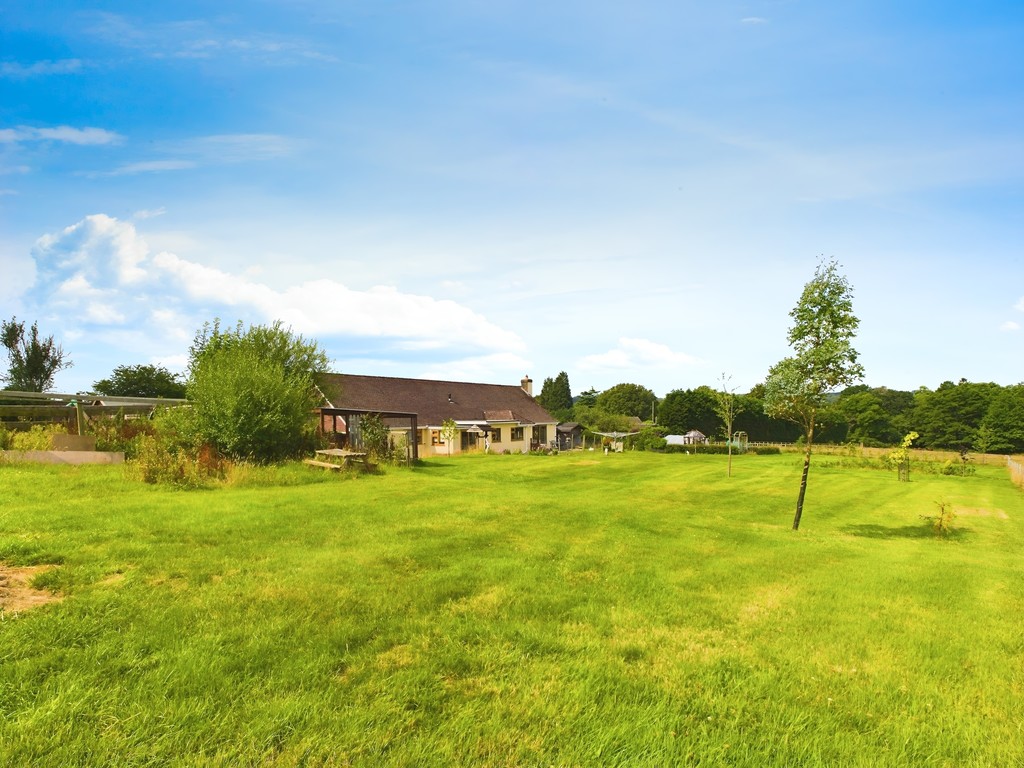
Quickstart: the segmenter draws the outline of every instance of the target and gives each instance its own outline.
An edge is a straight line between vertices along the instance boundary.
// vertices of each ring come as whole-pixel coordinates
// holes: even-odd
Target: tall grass
[[[725,478],[724,457],[638,455],[471,456],[348,478],[288,468],[281,486],[261,468],[234,486],[189,492],[133,483],[111,467],[0,466],[0,561],[63,563],[41,582],[67,596],[62,602],[0,621],[0,763],[7,765],[936,765],[1019,765],[1024,758],[1024,572],[1024,498],[1001,467],[981,467],[974,477],[914,476],[909,484],[874,470],[812,467],[803,531],[788,531],[800,468],[792,456],[735,458],[734,478]],[[942,497],[961,512],[949,537],[938,539],[921,519]]]

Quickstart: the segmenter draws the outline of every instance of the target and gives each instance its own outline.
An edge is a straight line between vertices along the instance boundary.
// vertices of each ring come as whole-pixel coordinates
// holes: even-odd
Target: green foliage
[[[846,277],[839,274],[837,262],[831,261],[819,263],[812,280],[806,284],[798,302],[790,314],[794,322],[788,333],[788,341],[794,353],[772,367],[764,386],[764,409],[769,416],[788,419],[801,428],[805,446],[805,458],[793,525],[794,530],[798,529],[801,518],[817,416],[826,403],[828,393],[852,384],[863,376],[863,368],[857,361],[859,355],[851,344],[860,322],[853,312],[851,287]]]
[[[636,450],[645,451],[660,451],[665,449],[667,444],[664,435],[667,434],[663,427],[657,426],[647,426],[636,433],[629,435],[625,440],[626,447]]]
[[[956,385],[950,381],[944,382],[933,392],[923,388],[916,395],[913,416],[915,427],[921,434],[920,446],[927,448],[959,450],[973,446],[979,428],[1000,388],[994,383],[972,383],[962,378]]]
[[[362,446],[368,453],[371,459],[377,462],[391,462],[393,451],[390,431],[379,414],[366,414],[359,417],[359,427]]]
[[[316,343],[295,335],[277,322],[270,326],[252,326],[245,330],[240,322],[234,331],[222,331],[217,321],[212,325],[204,325],[191,348],[187,392],[193,406],[195,428],[200,439],[228,457],[263,462],[294,456],[313,445],[314,425],[310,413],[321,401],[315,386],[315,376],[326,371],[328,359]]]
[[[45,392],[52,387],[54,378],[57,373],[72,366],[71,360],[67,358],[62,348],[56,344],[52,335],[45,338],[40,338],[37,323],[33,323],[26,337],[24,322],[19,323],[15,316],[9,321],[0,322],[0,342],[6,348],[9,360],[9,370],[7,374],[0,377],[0,381],[7,382],[6,389],[18,391]]]
[[[716,435],[722,428],[722,422],[716,411],[716,394],[710,387],[702,385],[694,389],[677,389],[669,392],[658,407],[658,424],[666,428],[668,434],[683,434],[695,428],[708,436]]]
[[[700,443],[685,445],[667,445],[664,452],[677,454],[682,453],[705,455],[729,455],[729,446],[725,443]],[[754,455],[778,455],[782,452],[778,446],[749,446],[744,453]]]
[[[194,456],[183,450],[176,450],[170,441],[162,439],[160,435],[140,435],[134,444],[133,459],[128,465],[128,474],[146,483],[168,485],[184,489],[193,489],[205,487],[215,478],[220,476],[221,464],[202,460],[198,455]]]
[[[61,425],[37,425],[32,426],[29,430],[11,431],[7,440],[9,446],[8,450],[21,451],[48,451],[53,449],[52,443],[54,436],[67,434],[67,430]]]
[[[597,405],[598,391],[592,387],[591,388],[580,393],[574,400],[574,405],[577,405],[585,407],[593,407]]]
[[[987,447],[988,451],[1008,453],[1024,453],[1024,383],[1002,388],[992,396],[989,406],[976,436],[976,440],[984,433],[984,439],[990,441]],[[975,449],[982,450],[976,444]]]
[[[652,391],[641,385],[629,383],[620,383],[600,393],[596,400],[596,406],[607,413],[632,416],[645,420],[651,420],[658,399]]]
[[[96,437],[96,451],[119,451],[124,453],[127,461],[133,459],[136,455],[139,444],[139,437],[143,435],[156,435],[156,424],[153,420],[140,418],[126,418],[122,412],[114,416],[93,418],[89,425],[89,432]]]
[[[103,379],[94,383],[94,391],[107,396],[182,398],[186,397],[186,386],[180,375],[172,373],[162,366],[146,365],[117,366],[109,379]]]
[[[576,421],[591,431],[600,432],[629,432],[633,424],[632,420],[627,416],[616,413],[611,413],[597,406],[589,407],[577,404],[574,408],[574,417]]]
[[[441,431],[440,429],[441,436],[447,447],[448,456],[452,454],[452,446],[459,433],[459,429],[457,424],[453,419],[449,418],[443,421]]]
[[[889,467],[897,470],[899,481],[909,481],[910,459],[910,448],[914,440],[920,437],[918,433],[913,431],[905,435],[899,447],[888,453],[883,458],[884,463]]]
[[[545,378],[541,391],[536,401],[550,413],[563,412],[571,410],[573,401],[567,373],[563,370],[554,378]]]

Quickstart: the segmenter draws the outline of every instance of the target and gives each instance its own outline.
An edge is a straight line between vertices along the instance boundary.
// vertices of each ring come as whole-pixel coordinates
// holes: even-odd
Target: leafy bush
[[[657,451],[664,450],[667,445],[664,435],[664,429],[660,427],[652,426],[644,428],[638,432],[627,437],[626,442],[629,447],[635,450],[648,451]]]
[[[315,386],[315,376],[326,370],[328,359],[315,342],[308,342],[276,323],[271,326],[252,326],[245,330],[240,322],[234,331],[222,331],[217,320],[200,331],[190,351],[190,377],[186,388],[193,407],[194,428],[201,441],[232,458],[266,462],[297,455],[315,444],[315,428],[309,413],[318,405],[320,396]]]
[[[173,449],[172,444],[158,435],[140,435],[137,441],[134,460],[127,465],[129,474],[147,483],[158,484],[166,484],[188,489],[203,487],[220,474],[221,465],[215,464],[208,459],[204,461],[202,456],[190,456],[187,452]]]
[[[126,419],[122,413],[112,417],[104,417],[93,419],[90,423],[90,431],[96,438],[96,451],[119,451],[124,453],[126,460],[134,458],[138,449],[139,437],[145,435],[154,435],[156,431],[155,423],[148,419]]]
[[[969,476],[975,474],[976,467],[965,462],[949,460],[942,462],[938,470],[939,474],[950,476]]]
[[[26,431],[14,431],[10,433],[8,440],[10,446],[9,450],[22,451],[32,451],[36,450],[47,451],[52,449],[52,438],[56,435],[68,434],[63,425],[40,425],[36,424]]]
[[[391,450],[390,431],[379,414],[367,414],[359,417],[359,427],[362,443],[370,458],[379,462],[391,460]]]

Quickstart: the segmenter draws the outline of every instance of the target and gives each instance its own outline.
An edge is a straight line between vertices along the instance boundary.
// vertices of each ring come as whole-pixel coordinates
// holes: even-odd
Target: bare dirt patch
[[[954,511],[957,516],[990,517],[994,517],[1000,519],[1008,519],[1007,513],[1001,509],[974,508],[964,507],[955,507]]]
[[[61,600],[61,596],[48,591],[35,589],[31,585],[32,580],[39,574],[55,567],[51,565],[16,567],[0,563],[0,613],[17,613]]]

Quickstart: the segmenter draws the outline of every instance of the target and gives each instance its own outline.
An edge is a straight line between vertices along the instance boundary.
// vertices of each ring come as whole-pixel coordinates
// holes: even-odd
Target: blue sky
[[[84,390],[122,364],[157,363],[182,371],[191,339],[205,320],[281,321],[321,343],[340,372],[512,383],[568,372],[573,392],[635,381],[658,393],[715,382],[724,371],[742,391],[763,380],[769,366],[787,354],[788,314],[821,256],[837,258],[854,287],[866,384],[908,389],[964,378],[1010,384],[1024,380],[1024,8],[1019,2],[475,2],[50,2],[0,2],[0,315],[35,321],[59,339],[75,365],[57,378],[58,391]]]

